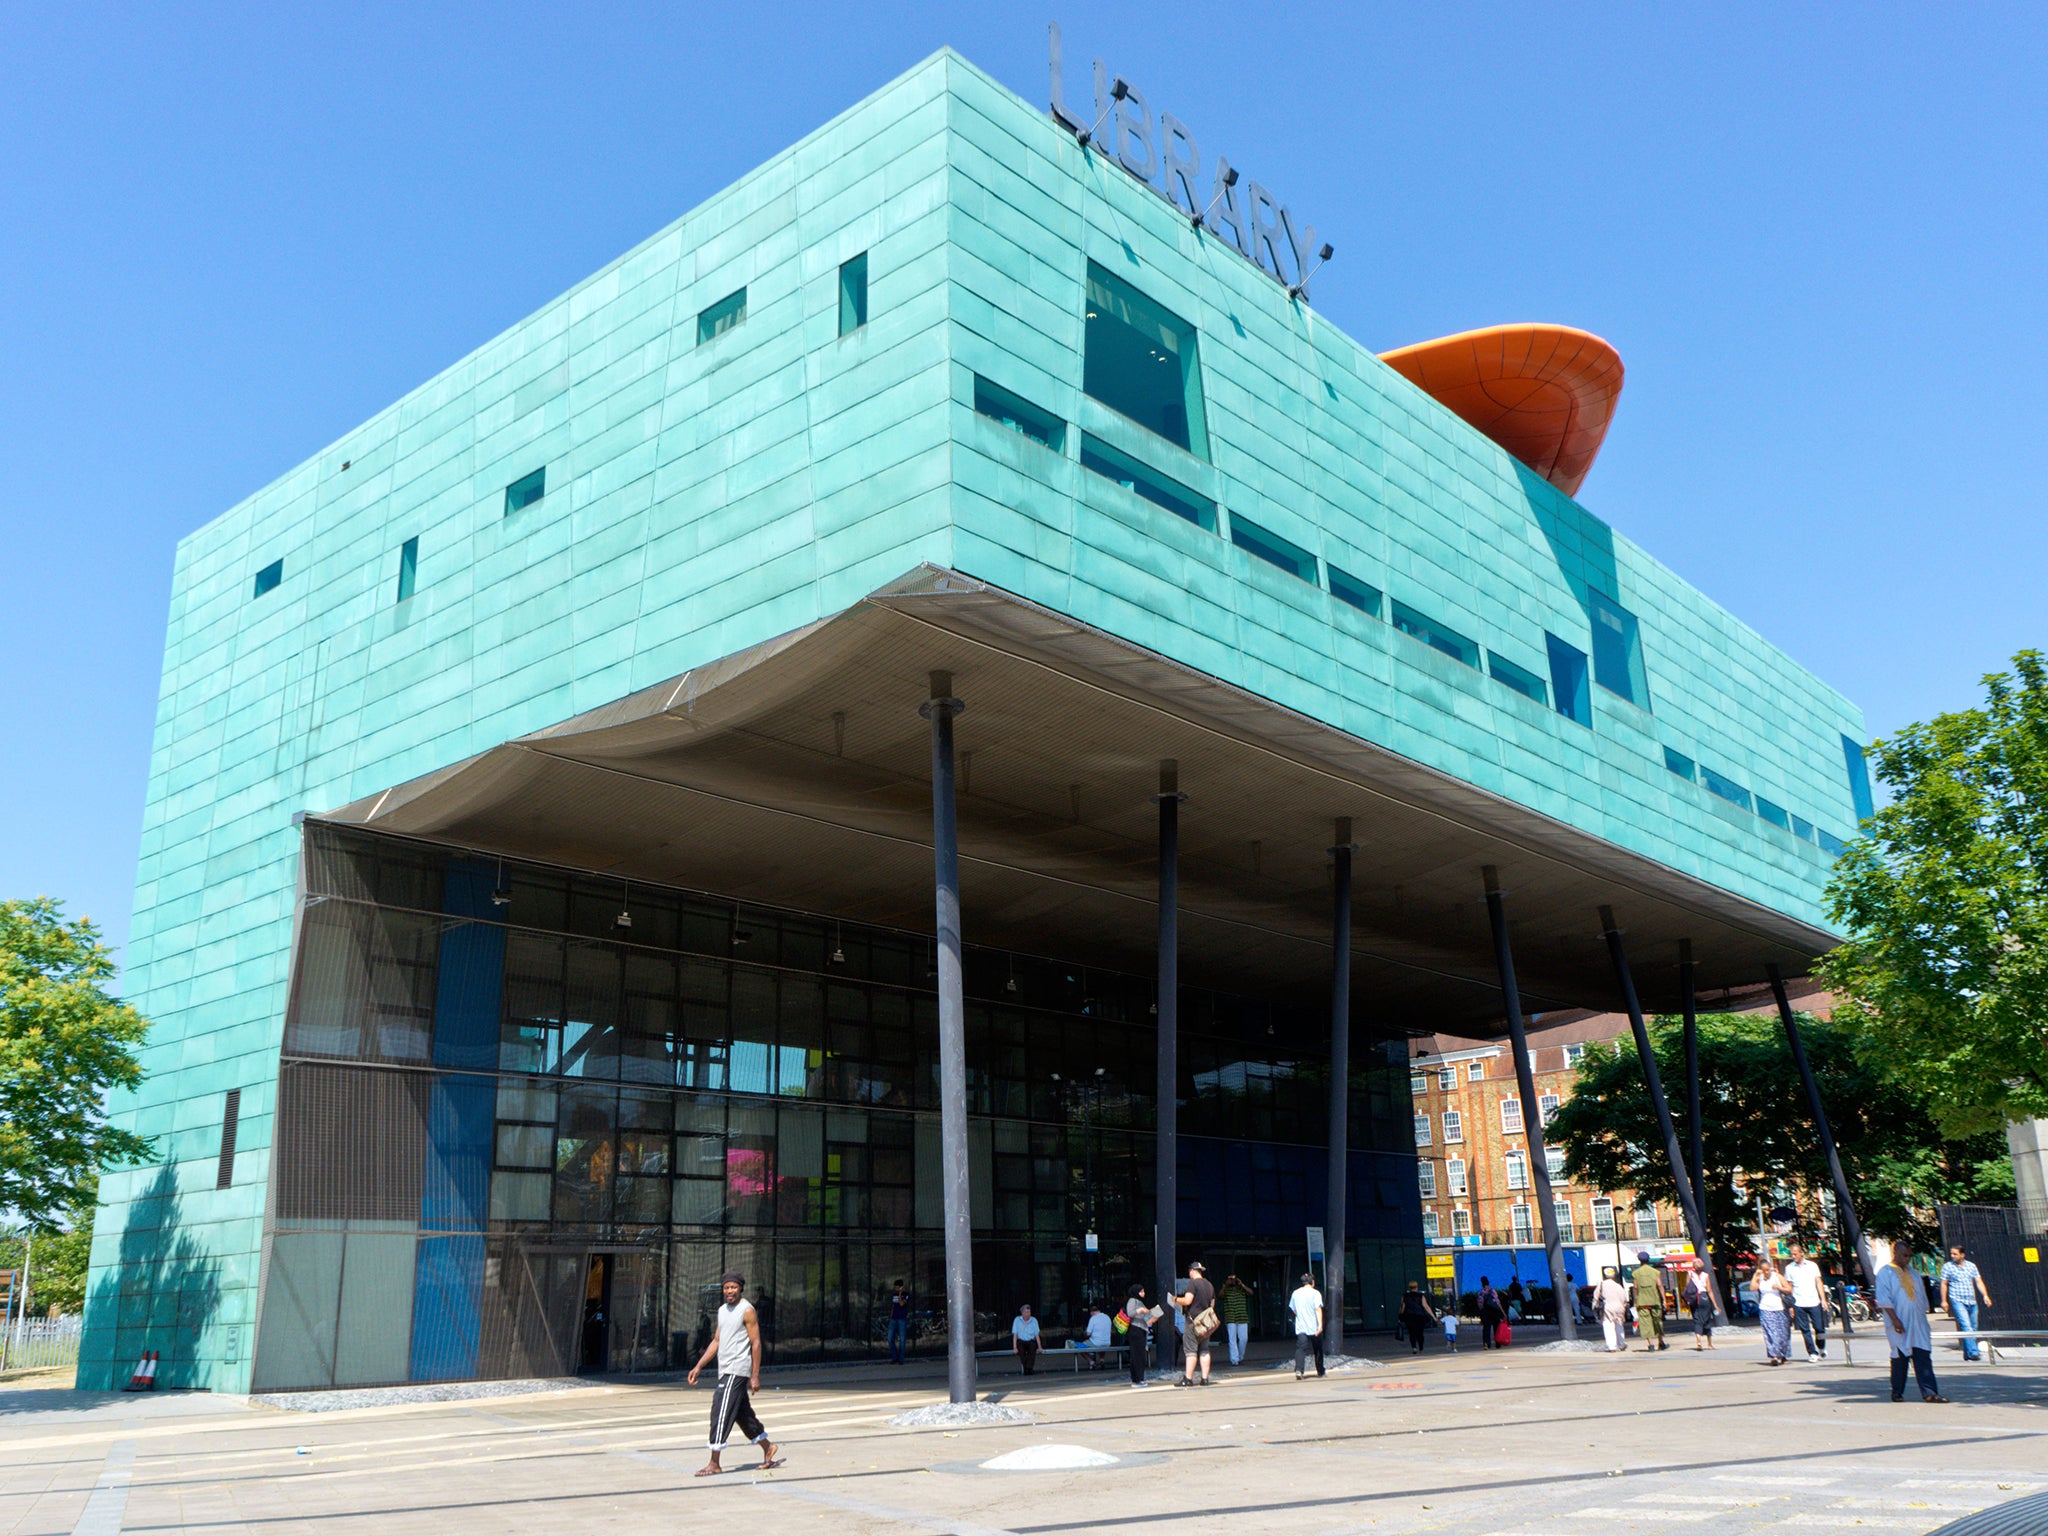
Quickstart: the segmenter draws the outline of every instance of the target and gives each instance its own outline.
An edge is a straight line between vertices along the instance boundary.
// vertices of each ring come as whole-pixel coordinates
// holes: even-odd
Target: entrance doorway
[[[613,1272],[612,1255],[605,1253],[592,1253],[587,1258],[583,1297],[578,1374],[602,1373],[611,1368],[609,1347],[611,1294]]]

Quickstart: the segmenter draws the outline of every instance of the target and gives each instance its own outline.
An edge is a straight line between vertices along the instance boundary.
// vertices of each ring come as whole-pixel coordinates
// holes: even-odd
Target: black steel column
[[[1325,1226],[1325,1350],[1332,1354],[1341,1353],[1343,1338],[1348,1150],[1350,1011],[1353,844],[1351,818],[1338,818],[1335,825],[1333,907],[1333,944],[1331,990],[1331,1050],[1328,1149],[1328,1195]]]
[[[1695,1199],[1704,1217],[1706,1209],[1706,1194],[1704,1182],[1703,1128],[1699,1066],[1699,1052],[1694,959],[1690,940],[1680,940],[1680,967],[1689,1142],[1689,1171]]]
[[[1540,1106],[1536,1092],[1501,889],[1494,866],[1483,868],[1487,904],[1523,1116],[1526,1145],[1553,1291],[1553,1303],[1562,1340],[1578,1339],[1574,1289],[1566,1267],[1549,1175]]]
[[[1765,968],[1794,1059],[1808,1098],[1827,1163],[1836,1198],[1840,1222],[1852,1249],[1857,1271],[1874,1284],[1874,1278],[1867,1273],[1866,1253],[1862,1233],[1816,1080],[1809,1063],[1779,967],[1774,964]],[[1848,1313],[1845,1305],[1842,1313],[1846,1330]],[[1845,1255],[1844,1279],[1850,1274]]]
[[[1159,814],[1158,884],[1156,1185],[1155,1228],[1155,1306],[1171,1306],[1167,1300],[1177,1289],[1177,1085],[1178,916],[1177,899],[1178,811],[1184,797],[1178,789],[1178,761],[1166,759],[1160,766],[1160,791],[1155,797]],[[1179,1368],[1179,1339],[1169,1317],[1159,1323],[1158,1349],[1162,1368]]]
[[[1687,1229],[1716,1305],[1723,1317],[1731,1316],[1718,1300],[1719,1285],[1709,1260],[1710,1251],[1701,1214],[1661,1082],[1661,1077],[1626,955],[1624,942],[1611,907],[1601,906],[1599,914],[1644,1073],[1646,1085],[1659,1126]]]
[[[955,1404],[975,1401],[975,1353],[960,904],[954,774],[953,718],[964,708],[952,694],[952,674],[934,671],[930,676],[930,700],[919,709],[931,727],[937,986],[940,1059],[941,1141],[948,1334],[948,1399]]]

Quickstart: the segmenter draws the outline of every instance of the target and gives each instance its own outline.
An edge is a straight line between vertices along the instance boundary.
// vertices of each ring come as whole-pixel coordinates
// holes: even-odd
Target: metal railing
[[[46,1369],[77,1365],[83,1318],[65,1317],[51,1320],[18,1319],[0,1329],[0,1370]]]

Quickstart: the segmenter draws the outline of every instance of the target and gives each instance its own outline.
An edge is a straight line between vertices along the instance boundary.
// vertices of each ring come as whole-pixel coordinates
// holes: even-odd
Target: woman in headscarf
[[[1499,1294],[1492,1286],[1488,1277],[1482,1276],[1477,1302],[1483,1348],[1498,1348],[1498,1331],[1506,1319],[1505,1306]]]
[[[1878,1272],[1875,1301],[1884,1318],[1886,1338],[1891,1354],[1891,1401],[1902,1402],[1909,1360],[1924,1402],[1943,1403],[1950,1401],[1940,1393],[1931,1360],[1931,1339],[1925,1290],[1920,1277],[1911,1271],[1912,1247],[1903,1239],[1893,1242],[1890,1262]]]

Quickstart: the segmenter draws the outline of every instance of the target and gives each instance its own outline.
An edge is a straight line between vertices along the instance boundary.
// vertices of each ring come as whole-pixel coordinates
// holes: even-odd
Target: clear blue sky
[[[1060,19],[1076,91],[1096,54],[1315,223],[1340,254],[1316,285],[1317,307],[1376,350],[1503,320],[1550,320],[1588,327],[1616,343],[1630,371],[1616,422],[1583,501],[1865,707],[1875,733],[1976,699],[1979,676],[2048,637],[2048,528],[2039,460],[2048,354],[2048,12],[2039,8],[1258,6],[1083,6],[327,5],[113,7],[76,3],[0,8],[0,453],[0,612],[5,624],[0,765],[0,895],[52,894],[125,937],[175,541],[944,43],[1037,103],[1047,100],[1045,21]]]

